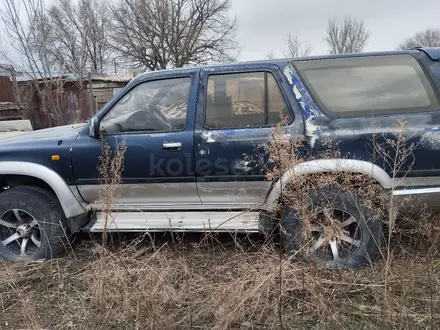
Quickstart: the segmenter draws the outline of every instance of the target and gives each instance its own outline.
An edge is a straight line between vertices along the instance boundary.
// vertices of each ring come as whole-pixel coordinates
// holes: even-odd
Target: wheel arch
[[[7,183],[9,179],[12,182],[20,182],[21,179],[26,184],[30,184],[44,188],[49,188],[57,197],[65,214],[66,218],[71,218],[79,216],[87,212],[86,210],[77,199],[65,181],[53,170],[45,166],[39,164],[28,162],[12,161],[10,162],[0,162],[0,177]]]
[[[291,182],[294,177],[325,173],[352,173],[361,174],[372,179],[380,185],[384,189],[391,189],[393,186],[393,179],[380,167],[370,162],[360,160],[348,159],[322,159],[318,160],[313,160],[298,164],[284,173],[281,178],[274,183],[266,198],[263,209],[267,211],[277,211],[278,202],[284,187]]]

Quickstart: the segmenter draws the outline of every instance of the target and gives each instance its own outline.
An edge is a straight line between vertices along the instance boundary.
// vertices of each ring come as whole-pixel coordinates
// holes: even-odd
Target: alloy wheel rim
[[[362,243],[362,233],[359,221],[355,216],[345,210],[334,208],[325,208],[318,213],[311,222],[311,232],[313,239],[311,249],[315,256],[324,261],[333,261],[338,262],[351,256],[359,249]]]
[[[25,257],[33,253],[39,249],[41,245],[41,230],[36,219],[28,212],[21,209],[11,209],[4,212],[0,217],[0,243],[5,247],[20,257]]]

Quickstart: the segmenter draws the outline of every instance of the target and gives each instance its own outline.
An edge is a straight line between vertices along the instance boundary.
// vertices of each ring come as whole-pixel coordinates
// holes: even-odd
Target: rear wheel
[[[28,186],[23,186],[9,189],[0,194],[0,257],[4,259],[13,261],[26,260],[51,259],[57,257],[60,253],[64,251],[65,247],[68,242],[65,224],[65,217],[60,205],[55,195],[41,188]]]
[[[310,205],[302,207],[307,207],[307,219],[304,219],[293,206],[285,205],[282,216],[281,237],[283,245],[288,251],[294,251],[307,261],[315,261],[318,265],[330,268],[357,268],[371,262],[377,258],[380,252],[380,244],[383,228],[382,222],[376,210],[363,201],[362,197],[348,193],[329,189],[321,189],[313,192],[309,197]]]

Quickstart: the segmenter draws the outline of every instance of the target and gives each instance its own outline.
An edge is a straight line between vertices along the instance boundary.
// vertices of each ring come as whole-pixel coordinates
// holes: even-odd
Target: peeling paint
[[[315,147],[316,141],[318,138],[318,134],[316,134],[319,128],[314,122],[314,118],[313,117],[309,117],[305,122],[306,136],[310,137],[310,143],[312,148]]]
[[[215,131],[203,131],[201,134],[201,138],[207,143],[219,142],[224,141],[228,142],[233,141],[247,141],[252,140],[257,137],[261,136],[261,129],[271,130],[271,128],[247,128],[245,129],[227,129]]]
[[[440,128],[438,127],[425,127],[424,130],[427,131],[436,131],[440,130]]]
[[[293,75],[293,71],[291,70],[290,66],[286,65],[283,71],[284,74],[290,85],[293,85],[293,78],[292,80]]]
[[[311,117],[315,117],[321,115],[318,107],[314,101],[303,83],[294,69],[290,65],[286,65],[283,72],[288,82],[298,104],[302,112],[305,119]]]
[[[295,97],[297,100],[301,99],[302,96],[296,85],[294,85],[293,89],[294,95],[295,93]]]
[[[437,130],[433,131],[431,131],[423,134],[420,139],[420,142],[422,146],[426,148],[430,148],[432,150],[440,150],[440,132]]]
[[[215,131],[205,131],[202,133],[202,137],[207,143],[211,143],[215,142],[217,137],[218,137],[219,133]]]
[[[309,135],[313,135],[317,130],[318,132],[318,127],[313,121],[314,118],[312,116],[305,121],[306,129],[306,134]]]

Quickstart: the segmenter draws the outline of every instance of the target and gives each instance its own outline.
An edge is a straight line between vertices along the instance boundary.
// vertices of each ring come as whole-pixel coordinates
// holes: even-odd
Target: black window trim
[[[281,127],[289,127],[294,121],[295,117],[294,113],[282,87],[280,85],[275,71],[265,68],[258,68],[253,70],[245,69],[241,70],[227,71],[212,73],[207,74],[204,89],[204,100],[203,109],[204,113],[203,118],[203,129],[211,131],[232,130],[243,130],[250,129],[267,128],[271,128],[276,127],[277,124],[273,125],[267,125],[248,127],[232,127],[216,128],[210,127],[206,125],[206,115],[207,113],[206,108],[209,77],[212,76],[217,76],[232,75],[252,73],[265,73],[265,78],[269,72],[272,75],[286,105],[288,112],[290,116],[290,120],[286,124]],[[265,87],[265,98],[264,103],[269,102],[266,99],[266,94],[267,92]],[[267,84],[266,80],[264,83]]]
[[[381,54],[358,56],[317,59],[301,60],[292,61],[292,65],[294,66],[296,72],[312,98],[322,112],[326,115],[333,118],[354,117],[359,117],[364,116],[368,117],[382,115],[390,115],[402,113],[409,114],[413,113],[426,112],[426,113],[438,111],[440,108],[440,100],[438,91],[430,73],[427,70],[423,64],[414,54],[408,53],[400,53],[398,54]],[[427,82],[434,93],[436,105],[434,105],[435,109],[428,109],[422,107],[416,108],[412,107],[404,108],[380,109],[357,111],[341,111],[335,112],[328,109],[321,100],[309,80],[304,75],[302,70],[296,64],[300,62],[323,61],[330,61],[333,59],[362,59],[368,57],[387,57],[400,56],[402,55],[411,56],[417,63],[424,74],[424,78],[426,78]],[[422,85],[426,88],[425,82],[421,79]],[[338,66],[341,67],[348,67],[346,66]],[[420,78],[419,72],[417,75]]]
[[[155,130],[153,131],[149,130],[128,132],[124,132],[109,134],[102,134],[103,137],[115,136],[136,135],[172,133],[185,132],[189,126],[188,121],[190,116],[188,116],[189,112],[189,108],[191,96],[191,91],[193,87],[194,79],[197,79],[197,77],[189,74],[184,74],[186,75],[181,75],[161,77],[157,77],[153,79],[140,81],[134,85],[116,100],[100,119],[100,126],[102,121],[119,103],[124,97],[138,86],[143,84],[147,84],[151,82],[159,81],[176,79],[189,78],[190,85],[188,95],[186,116],[185,125],[182,129],[176,130]]]

